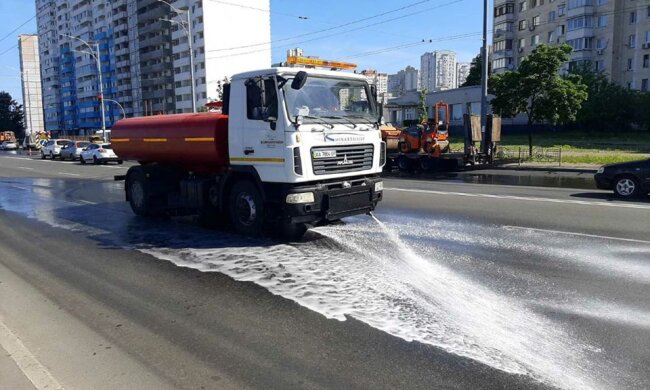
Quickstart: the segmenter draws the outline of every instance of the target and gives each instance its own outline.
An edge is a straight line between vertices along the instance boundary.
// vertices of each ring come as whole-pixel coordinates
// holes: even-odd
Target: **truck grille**
[[[312,162],[313,170],[315,175],[321,175],[360,171],[371,169],[373,164],[374,145],[354,145],[351,146],[315,147],[311,149]],[[336,151],[336,157],[314,158],[314,152],[320,151]]]

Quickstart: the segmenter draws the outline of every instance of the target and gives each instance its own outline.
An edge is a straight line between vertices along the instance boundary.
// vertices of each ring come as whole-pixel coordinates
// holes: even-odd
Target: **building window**
[[[632,58],[628,58],[627,63],[627,70],[629,71],[633,70],[633,60]]]
[[[650,54],[645,54],[643,57],[643,68],[649,68],[650,66]]]
[[[634,24],[636,23],[637,15],[636,11],[631,11],[629,17],[629,22],[630,24]]]
[[[608,23],[608,19],[607,15],[600,15],[602,16],[598,16],[598,20],[597,25],[599,27],[606,27]]]
[[[636,34],[631,34],[629,37],[628,44],[630,48],[635,48],[636,46]]]
[[[522,12],[527,10],[527,1],[523,1],[519,3],[519,12]]]
[[[550,22],[555,21],[556,17],[556,12],[554,11],[550,11],[548,17],[548,21]]]
[[[527,27],[527,20],[520,20],[519,23],[519,28],[520,32],[521,30],[525,30]]]
[[[641,91],[647,92],[648,90],[648,79],[642,79],[641,86]]]
[[[539,44],[539,35],[535,35],[531,37],[531,46],[535,46]]]

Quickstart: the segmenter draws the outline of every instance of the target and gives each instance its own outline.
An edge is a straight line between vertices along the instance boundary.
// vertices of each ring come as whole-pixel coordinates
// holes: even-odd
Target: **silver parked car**
[[[60,154],[62,147],[66,145],[71,140],[65,139],[54,139],[52,140],[48,140],[44,147],[41,148],[41,158],[44,159],[49,157],[53,160],[61,155]]]
[[[3,141],[0,145],[0,150],[16,150],[17,148],[17,143],[14,141]]]
[[[72,161],[79,159],[82,151],[85,148],[90,144],[90,142],[84,141],[71,141],[62,147],[60,154],[60,160],[66,160],[68,159]]]

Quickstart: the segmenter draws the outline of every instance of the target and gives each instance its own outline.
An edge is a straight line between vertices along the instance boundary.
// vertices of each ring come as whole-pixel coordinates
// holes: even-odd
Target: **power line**
[[[15,45],[6,50],[1,53],[0,52],[0,56],[1,56],[18,47],[18,44]]]
[[[291,17],[303,20],[311,19],[310,17],[303,15],[296,15],[279,12],[274,11],[270,11],[269,9],[260,8],[239,4],[218,0],[209,0],[213,2],[231,6],[236,7],[252,10],[273,14]]]
[[[374,19],[410,8],[432,1],[433,0],[423,0],[409,4],[405,6],[378,14],[367,17],[350,22],[338,25],[328,28],[316,31],[301,34],[290,37],[275,40],[267,42],[219,49],[210,50],[209,52],[227,51],[232,50],[266,45],[301,38],[307,36],[318,34],[338,29],[373,19]],[[219,0],[209,0],[220,2]]]
[[[315,41],[339,35],[347,34],[351,32],[369,28],[377,25],[402,19],[416,15],[418,15],[422,12],[440,8],[465,1],[467,0],[454,0],[440,5],[416,12],[407,14],[387,20],[385,20],[347,30],[326,35],[306,40],[298,41],[285,45],[278,46],[282,48]],[[206,57],[206,59],[218,59],[227,58],[250,54],[266,51],[268,49],[258,49],[250,51],[214,57]],[[273,42],[268,42],[263,45],[268,45]]]
[[[0,42],[1,42],[8,38],[17,31],[24,26],[36,18],[36,15],[34,15],[34,16],[30,18],[22,24],[10,32],[6,35],[1,38],[0,37]]]

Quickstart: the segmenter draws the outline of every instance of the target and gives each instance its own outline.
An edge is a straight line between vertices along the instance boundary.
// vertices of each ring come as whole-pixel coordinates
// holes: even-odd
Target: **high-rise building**
[[[380,73],[375,70],[364,70],[360,73],[365,76],[368,83],[372,85],[376,85],[378,95],[382,95],[388,93],[388,75],[385,73]]]
[[[18,43],[20,58],[20,65],[22,88],[25,129],[28,136],[45,130],[44,122],[42,93],[40,67],[38,36],[25,34],[18,37]]]
[[[188,112],[192,112],[192,72],[194,77],[196,103],[199,108],[217,97],[218,84],[234,73],[271,66],[270,38],[270,13],[261,11],[270,9],[270,0],[250,0],[245,7],[229,2],[193,0],[56,0],[36,0],[45,111],[47,129],[81,133],[101,127],[97,58],[100,63],[106,111],[106,124],[109,128],[122,114],[120,104],[128,117],[135,116]],[[192,45],[193,73],[190,58],[190,40]]]
[[[421,57],[421,65],[420,70],[421,84],[421,88],[431,92],[457,88],[456,63],[456,52],[445,50],[424,53]]]
[[[618,0],[565,0],[561,1],[521,0],[495,0],[494,11],[494,28],[493,69],[496,74],[516,68],[527,54],[541,43],[555,44],[567,43],[574,48],[565,70],[581,64],[590,64],[593,70],[604,72],[616,83],[633,89],[648,90],[648,81],[650,77],[650,4],[646,1]]]
[[[398,73],[388,76],[388,92],[394,95],[401,95],[409,91],[419,90],[420,86],[420,78],[419,71],[411,66],[408,66],[404,69],[399,71]]]
[[[467,79],[469,75],[471,67],[471,63],[457,63],[457,87],[459,87],[463,85]]]

